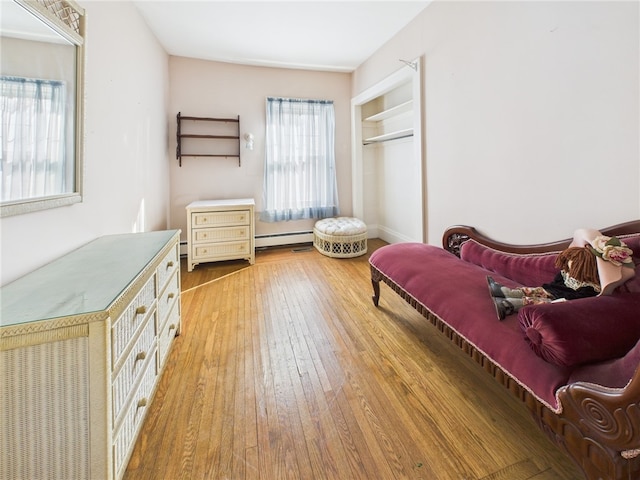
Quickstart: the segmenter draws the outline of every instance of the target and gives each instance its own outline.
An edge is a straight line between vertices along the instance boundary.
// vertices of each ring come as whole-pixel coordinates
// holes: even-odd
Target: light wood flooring
[[[296,253],[289,248],[258,251],[253,267],[242,261],[201,265],[188,274],[183,260],[182,334],[177,338],[125,475],[125,480],[162,479],[312,479],[541,480],[581,480],[578,470],[536,427],[523,405],[386,286],[382,284],[380,308],[372,306],[368,254],[354,259],[331,259],[310,248]],[[369,240],[369,254],[383,242]]]

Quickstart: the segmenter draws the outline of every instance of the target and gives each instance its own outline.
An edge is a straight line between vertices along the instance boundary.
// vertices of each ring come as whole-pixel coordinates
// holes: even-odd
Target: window
[[[66,162],[65,121],[66,102],[65,97],[66,88],[63,82],[2,76],[0,80],[0,97],[2,117],[0,136],[1,149],[0,158],[0,193],[2,202],[7,202],[52,196],[72,192],[74,187],[74,173],[68,171]]]
[[[278,98],[268,97],[266,108],[266,134],[263,208],[260,217],[262,221],[271,222],[302,219],[333,217],[339,213],[335,164],[335,118],[333,102],[325,100],[311,100]]]

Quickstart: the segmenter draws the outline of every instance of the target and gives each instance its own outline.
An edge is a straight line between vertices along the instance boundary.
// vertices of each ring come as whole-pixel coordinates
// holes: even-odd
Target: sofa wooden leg
[[[378,280],[373,280],[372,278],[372,283],[374,294],[372,297],[373,302],[376,307],[378,307],[379,303],[380,293],[380,281]]]

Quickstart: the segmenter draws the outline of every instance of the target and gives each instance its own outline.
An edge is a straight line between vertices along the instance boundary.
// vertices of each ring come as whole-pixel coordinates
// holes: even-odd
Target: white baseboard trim
[[[417,240],[408,237],[387,227],[378,225],[377,228],[379,238],[389,243],[395,243],[416,242]]]

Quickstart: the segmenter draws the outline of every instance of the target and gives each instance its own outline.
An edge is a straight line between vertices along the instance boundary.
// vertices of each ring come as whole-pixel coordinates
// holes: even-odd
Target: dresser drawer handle
[[[175,293],[173,292],[172,292],[168,294],[168,299],[171,299],[175,297]]]
[[[174,266],[174,262],[173,261],[169,261],[167,264],[166,268],[168,269],[173,267]]]
[[[145,359],[147,355],[145,351],[141,351],[143,352],[139,352],[136,356],[136,361],[143,360]]]
[[[169,331],[177,329],[176,328],[176,324],[170,324],[169,329]]]
[[[147,309],[147,307],[143,305],[144,306],[141,306],[137,307],[135,311],[136,315],[138,315],[146,313]]]
[[[141,398],[137,403],[137,408],[145,407],[146,406],[148,401],[147,398]]]

